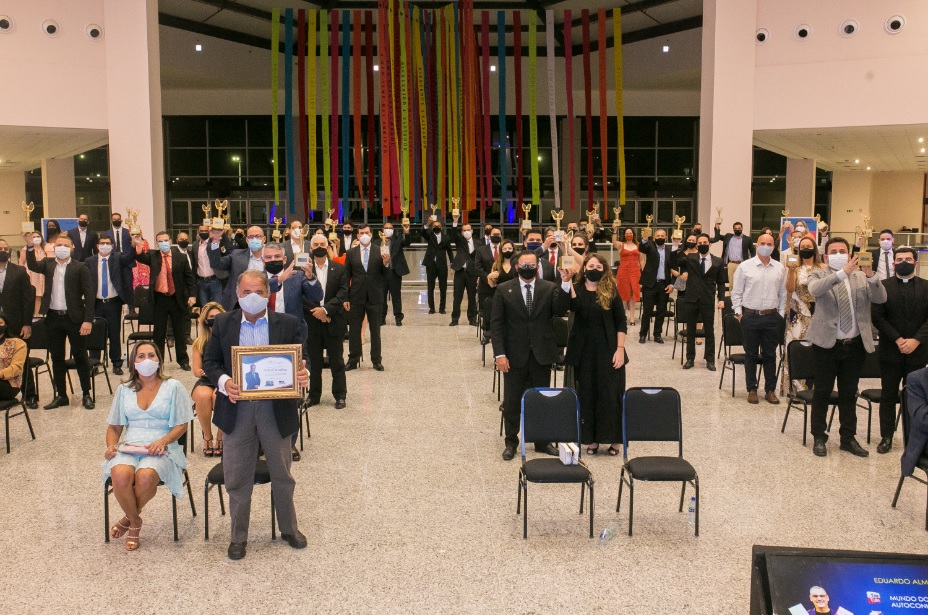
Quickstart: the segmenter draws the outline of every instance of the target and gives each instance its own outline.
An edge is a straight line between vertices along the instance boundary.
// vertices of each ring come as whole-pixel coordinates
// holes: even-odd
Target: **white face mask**
[[[359,236],[359,240],[362,245],[367,246],[371,243],[371,239],[372,239],[370,235],[364,234],[366,235],[363,235]]]
[[[801,236],[805,234],[806,232],[806,228],[801,226],[797,226],[794,231],[797,235]]]
[[[829,254],[827,257],[829,266],[832,270],[837,271],[845,267],[848,262],[848,254]]]
[[[388,228],[384,230],[384,236],[391,239],[394,233],[394,229],[390,228]]]
[[[472,231],[463,231],[462,234],[465,239],[471,239],[472,235]]]
[[[32,240],[33,245],[40,245],[42,240],[40,237],[33,237]]]
[[[64,260],[70,258],[71,254],[71,248],[64,246],[55,246],[55,255],[57,259]]]
[[[757,254],[765,258],[771,256],[773,252],[773,246],[765,245],[757,246]]]
[[[894,243],[892,239],[887,239],[889,240],[880,240],[880,242],[879,243],[883,251],[891,251]]]
[[[112,251],[113,246],[109,244],[100,244],[98,248],[99,253],[104,256],[109,256]]]
[[[256,293],[250,293],[238,298],[239,305],[244,312],[253,315],[259,314],[267,308],[268,302],[268,297],[263,297]]]
[[[290,234],[292,238],[297,239],[301,238],[302,236],[302,229],[300,228],[295,228],[293,229],[292,229]]]
[[[145,359],[135,363],[135,369],[142,377],[149,377],[155,374],[159,368],[159,362],[151,359]]]

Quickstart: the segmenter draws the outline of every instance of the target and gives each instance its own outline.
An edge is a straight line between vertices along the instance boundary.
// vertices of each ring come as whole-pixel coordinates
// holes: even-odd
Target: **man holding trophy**
[[[672,251],[671,246],[666,244],[666,230],[658,229],[652,236],[650,225],[653,219],[653,215],[646,215],[648,227],[643,230],[639,250],[646,258],[640,279],[643,308],[643,316],[640,330],[639,343],[645,343],[647,339],[652,317],[654,318],[653,341],[659,344],[664,343],[661,335],[669,296],[673,289],[673,283],[670,264]],[[620,223],[617,211],[614,222]]]

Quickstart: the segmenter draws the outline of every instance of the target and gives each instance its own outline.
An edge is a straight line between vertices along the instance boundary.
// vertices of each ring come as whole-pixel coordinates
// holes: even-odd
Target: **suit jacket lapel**
[[[240,345],[240,336],[241,330],[242,312],[239,308],[233,311],[236,316],[233,321],[229,334],[231,339],[230,347]]]

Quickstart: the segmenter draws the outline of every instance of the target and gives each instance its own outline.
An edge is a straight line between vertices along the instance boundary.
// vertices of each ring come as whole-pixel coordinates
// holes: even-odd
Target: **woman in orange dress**
[[[640,300],[640,278],[641,274],[640,255],[634,231],[630,228],[625,228],[620,236],[613,237],[613,245],[618,254],[619,266],[616,278],[617,289],[627,313],[629,325],[635,325],[636,305]],[[621,243],[619,237],[623,238]]]
[[[139,263],[132,269],[133,277],[133,290],[140,286],[149,287],[150,283],[150,266]],[[149,243],[142,236],[142,242],[136,249],[136,253],[147,253],[150,248]]]

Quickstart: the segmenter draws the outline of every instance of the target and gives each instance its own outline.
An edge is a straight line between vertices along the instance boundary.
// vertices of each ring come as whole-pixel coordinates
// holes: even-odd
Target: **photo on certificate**
[[[300,365],[302,347],[298,343],[289,345],[261,346],[232,346],[233,380],[241,386],[241,398],[245,400],[298,398],[302,395],[296,380],[296,372]]]

